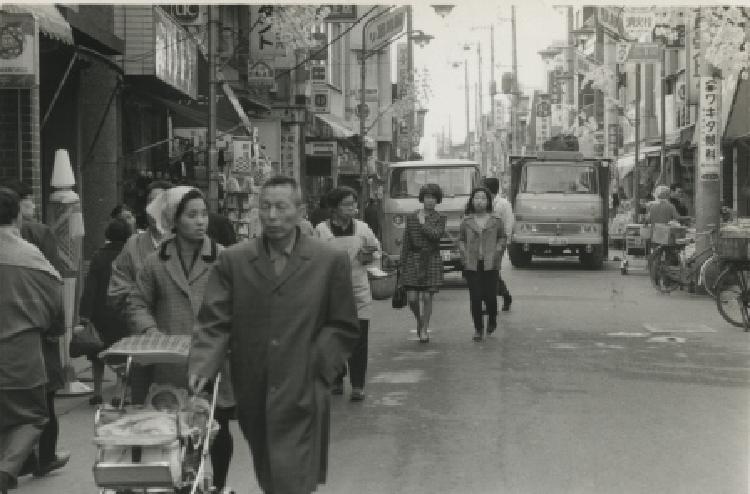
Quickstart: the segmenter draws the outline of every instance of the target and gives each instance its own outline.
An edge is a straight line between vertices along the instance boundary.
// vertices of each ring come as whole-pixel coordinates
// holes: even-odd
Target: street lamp
[[[454,7],[454,5],[452,4],[444,4],[442,5],[431,5],[437,15],[438,15],[442,18],[444,18],[449,14],[450,14]]]

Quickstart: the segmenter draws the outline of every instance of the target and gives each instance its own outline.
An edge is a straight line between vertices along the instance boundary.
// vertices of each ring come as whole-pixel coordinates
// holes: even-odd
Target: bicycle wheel
[[[714,255],[705,260],[701,266],[700,271],[700,278],[702,285],[706,291],[712,298],[716,298],[716,291],[715,291],[718,278],[721,273],[720,264],[718,255]]]
[[[715,289],[717,308],[722,317],[731,324],[738,327],[746,327],[747,313],[747,305],[746,298],[743,294],[745,285],[744,275],[733,267],[729,266],[719,276]]]
[[[649,272],[652,283],[661,293],[669,293],[679,287],[679,282],[674,281],[670,274],[669,252],[663,247],[658,247],[653,254],[653,260],[650,258]]]

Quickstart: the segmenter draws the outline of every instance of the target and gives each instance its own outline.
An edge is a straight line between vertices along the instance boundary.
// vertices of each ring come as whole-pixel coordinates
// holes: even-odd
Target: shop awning
[[[174,128],[186,128],[197,127],[202,128],[208,126],[208,105],[195,103],[184,104],[151,94],[146,96],[168,108],[172,113]],[[217,129],[221,131],[228,131],[242,125],[230,102],[225,98],[219,98],[217,104],[217,117],[216,119]]]
[[[73,46],[75,45],[71,27],[54,4],[6,4],[4,3],[0,5],[0,11],[11,13],[27,13],[32,14],[38,19],[40,32],[52,38]]]
[[[634,152],[630,154],[624,155],[618,158],[617,163],[617,170],[618,176],[622,179],[633,170],[635,163],[635,157]],[[662,147],[658,146],[646,146],[639,149],[640,158],[639,161],[643,160],[648,154],[656,153],[660,153]]]
[[[318,113],[314,116],[325,125],[330,128],[333,137],[339,139],[345,139],[356,135],[357,133],[347,126],[346,122],[341,119],[336,115],[328,113]]]

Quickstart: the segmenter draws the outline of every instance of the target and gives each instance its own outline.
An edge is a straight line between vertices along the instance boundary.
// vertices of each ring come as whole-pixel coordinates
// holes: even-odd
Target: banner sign
[[[299,181],[300,167],[300,126],[293,124],[282,124],[281,129],[281,156],[279,174],[283,176],[292,177]]]
[[[403,97],[406,91],[406,85],[409,79],[408,56],[408,52],[407,43],[397,43],[397,94],[399,99]]]
[[[292,67],[297,63],[294,54],[289,47],[289,42],[292,38],[292,33],[283,33],[279,27],[273,22],[273,6],[269,13],[268,6],[260,5],[250,6],[252,31],[249,36],[249,50],[250,58],[253,62],[264,61],[276,69],[287,69]],[[270,17],[265,14],[270,13]]]
[[[28,88],[39,85],[39,74],[38,25],[33,15],[24,13],[10,13],[0,12],[0,87],[7,88]]]
[[[536,132],[536,150],[542,150],[544,142],[545,142],[551,138],[551,105],[549,99],[549,95],[540,95],[535,110]]]
[[[657,43],[638,43],[618,42],[616,45],[616,63],[660,63],[662,46]]]
[[[197,97],[197,86],[198,82],[197,69],[197,44],[190,38],[188,33],[170,17],[162,12],[160,8],[154,8],[154,27],[155,47],[154,54],[154,68],[156,77],[194,99]]]
[[[623,25],[627,38],[637,41],[650,42],[655,25],[655,14],[650,7],[642,8],[627,8],[623,13]]]
[[[366,30],[366,50],[376,49],[398,34],[404,29],[405,25],[407,6],[402,6],[391,11],[383,15],[369,25]]]
[[[720,81],[711,77],[700,77],[700,114],[698,128],[698,162],[700,179],[704,181],[712,181],[719,180],[721,160],[720,108],[720,94],[721,88]]]

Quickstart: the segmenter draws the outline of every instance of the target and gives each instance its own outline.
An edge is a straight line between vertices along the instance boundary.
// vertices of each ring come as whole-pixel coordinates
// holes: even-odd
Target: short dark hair
[[[33,195],[33,190],[30,186],[18,180],[12,179],[14,180],[8,180],[1,183],[0,186],[10,189],[18,195],[20,199]]]
[[[301,196],[297,182],[294,178],[285,176],[274,176],[265,181],[261,187],[261,190],[267,189],[273,187],[280,187],[287,186],[291,188],[294,192],[294,202],[298,207],[301,203]]]
[[[486,195],[487,201],[487,205],[486,212],[492,212],[492,196],[488,188],[479,186],[481,187],[475,187],[472,191],[469,199],[466,206],[465,210],[466,214],[477,213],[474,204],[474,198],[477,193],[482,192]]]
[[[130,213],[134,213],[133,209],[129,206],[127,204],[121,203],[114,207],[110,214],[110,217],[114,219],[119,217],[122,213],[122,212],[126,210],[132,212]]]
[[[107,226],[104,234],[106,240],[114,242],[123,242],[127,240],[132,233],[129,225],[124,220],[117,218],[110,220]]]
[[[434,183],[427,183],[420,188],[419,194],[418,198],[420,203],[424,203],[424,195],[430,195],[434,197],[439,205],[442,201],[443,194],[441,189],[439,185]]]
[[[346,186],[341,186],[334,189],[327,194],[327,204],[330,209],[338,208],[343,200],[347,197],[352,196],[357,203],[358,199],[358,195],[356,191],[350,187]]]
[[[154,180],[147,185],[146,190],[147,195],[151,193],[154,189],[158,189],[167,190],[172,188],[175,186],[171,182],[164,180]]]
[[[484,179],[484,184],[487,189],[494,195],[497,195],[499,191],[499,179],[495,177],[488,177]]]
[[[184,211],[188,202],[194,199],[202,199],[207,206],[205,195],[201,191],[195,188],[193,188],[184,194],[177,206],[173,220],[176,229],[177,221]]]
[[[7,187],[0,187],[0,225],[11,225],[18,217],[20,209],[20,196],[13,190]]]
[[[672,183],[669,188],[670,188],[670,191],[673,192],[680,188],[681,188],[680,184],[676,183]]]

